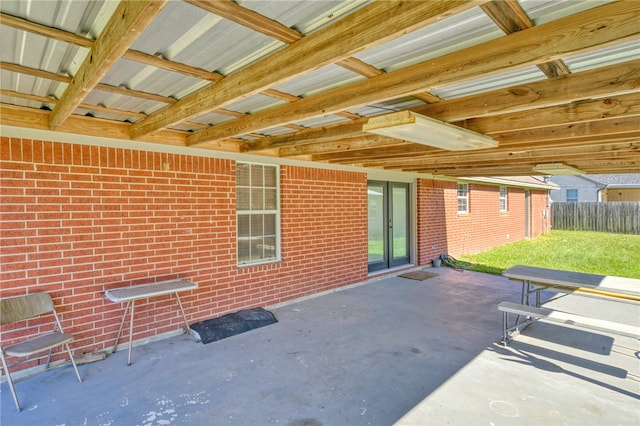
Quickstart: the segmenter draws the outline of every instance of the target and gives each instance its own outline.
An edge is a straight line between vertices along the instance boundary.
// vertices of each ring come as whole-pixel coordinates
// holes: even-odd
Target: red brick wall
[[[508,188],[508,212],[499,212],[499,187],[473,183],[469,183],[469,214],[457,214],[457,183],[419,178],[417,186],[418,203],[418,212],[417,223],[419,231],[418,246],[418,261],[420,265],[429,264],[433,258],[443,253],[456,257],[463,254],[474,253],[525,238],[525,189]],[[535,237],[550,230],[549,217],[543,218],[542,211],[546,206],[546,191],[538,190],[531,190],[531,236]]]
[[[274,304],[365,280],[367,276],[367,174],[281,165],[281,262],[255,266],[236,266],[235,162],[231,160],[5,137],[0,144],[0,297],[43,291],[51,293],[62,317],[64,329],[77,337],[73,348],[80,354],[112,346],[123,312],[123,306],[103,300],[104,290],[128,285],[183,277],[199,283],[198,290],[180,295],[190,323],[246,308]],[[418,204],[418,264],[425,265],[442,252],[457,256],[524,238],[524,190],[509,188],[509,212],[499,213],[499,187],[470,183],[470,214],[457,215],[456,183],[421,179],[417,182]],[[136,304],[134,339],[145,339],[181,328],[181,320],[175,300],[167,295]],[[541,217],[547,201],[543,191],[532,191],[532,237],[549,230],[548,219]],[[37,321],[1,328],[3,345],[36,330]]]
[[[51,293],[60,313],[65,331],[75,335],[74,349],[80,354],[112,346],[124,307],[103,300],[104,291],[111,288],[175,278],[187,278],[200,284],[198,290],[180,295],[189,321],[194,322],[239,309],[272,304],[361,281],[367,276],[367,207],[366,174],[360,173],[281,166],[281,210],[282,262],[252,267],[236,266],[235,163],[230,160],[14,138],[0,140],[0,215],[1,219],[0,266],[1,297],[44,291]],[[167,295],[136,304],[134,339],[142,339],[181,328],[181,320],[175,300]],[[3,345],[34,330],[33,323],[1,328]]]

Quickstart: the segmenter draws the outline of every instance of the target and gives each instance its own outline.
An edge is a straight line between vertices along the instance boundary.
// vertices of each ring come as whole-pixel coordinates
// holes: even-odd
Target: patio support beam
[[[164,109],[135,124],[132,128],[131,137],[135,139],[193,116],[199,115],[225,105],[237,99],[252,95],[279,83],[324,66],[336,63],[362,50],[376,46],[394,38],[430,24],[445,17],[454,15],[482,3],[487,0],[458,1],[442,0],[401,2],[388,0],[375,2],[356,11],[346,19],[338,20],[335,24],[323,28],[262,60],[258,61],[235,73],[229,75],[220,82],[186,96],[173,106]],[[342,109],[335,109],[331,112],[338,112]],[[299,101],[290,105],[299,105]],[[204,138],[198,142],[206,142]]]
[[[413,157],[411,161],[406,161],[405,166],[410,166],[416,162],[429,159],[436,161],[444,159],[452,165],[456,164],[455,160],[460,154],[412,143],[405,143],[404,146],[391,146],[378,150],[365,149],[323,154],[312,155],[310,161],[322,161],[340,164],[359,164],[374,167],[401,165],[409,154]],[[633,132],[627,132],[622,134],[602,135],[582,137],[567,139],[548,140],[541,144],[535,145],[528,143],[503,143],[498,147],[484,153],[489,154],[494,152],[499,155],[506,152],[521,152],[531,150],[577,146],[588,146],[607,143],[624,142],[636,142],[640,136],[640,130]],[[466,156],[474,156],[475,152],[467,152]]]
[[[297,102],[257,113],[248,117],[219,125],[195,133],[186,140],[190,146],[209,141],[232,137],[284,124],[328,114],[358,106],[374,103],[462,81],[468,81],[479,75],[488,75],[536,64],[566,55],[590,50],[615,41],[637,39],[640,35],[640,27],[637,22],[640,5],[633,2],[617,2],[591,9],[584,12],[538,26],[431,60],[378,76],[368,80],[303,99]],[[478,50],[484,51],[483,56],[470,63],[468,57],[475,57]]]
[[[477,166],[461,167],[453,166],[437,168],[424,168],[408,169],[403,171],[410,172],[421,173],[431,175],[442,175],[450,177],[496,176],[531,176],[533,167],[536,163],[526,164],[515,164],[505,163],[486,166]],[[640,165],[640,161],[635,161],[608,159],[588,159],[590,160],[571,161],[571,165],[582,170],[587,174],[604,173],[636,173]]]
[[[111,93],[164,103],[171,104],[178,102],[173,98],[151,93],[143,92],[129,89],[125,87],[121,87],[109,85],[102,83],[98,83],[95,87],[95,89]],[[72,78],[68,76],[54,73],[43,70],[27,67],[22,65],[4,62],[0,62],[0,68],[4,70],[51,80],[68,84],[72,82]]]
[[[572,161],[579,158],[584,159],[615,158],[627,153],[640,151],[640,141],[633,141],[625,140],[611,142],[575,145],[567,144],[563,146],[546,147],[544,148],[538,147],[520,150],[506,149],[500,152],[485,153],[481,152],[437,159],[426,157],[407,164],[386,164],[382,161],[378,166],[372,164],[372,167],[380,167],[390,170],[403,170],[422,166],[429,167],[436,167],[447,166],[453,163],[460,166],[475,165],[483,166],[505,162],[513,163],[550,162],[565,162],[570,157]]]
[[[620,94],[631,93],[640,93],[640,87],[637,83],[640,78],[640,60],[637,60],[573,74],[549,80],[495,90],[491,92],[444,101],[414,109],[415,112],[448,122],[462,121],[474,117],[491,117],[508,113],[522,112],[521,119],[530,119],[537,122],[538,112],[532,115],[531,110],[587,100],[595,98],[619,98]],[[362,126],[368,120],[364,118],[350,123],[305,130],[290,134],[263,138],[249,144],[248,151],[255,151],[304,144],[329,142],[335,139],[352,137],[360,134]],[[604,115],[611,104],[602,105]],[[485,132],[482,127],[476,131]],[[492,99],[489,104],[486,99]],[[564,108],[571,109],[566,104]]]
[[[506,34],[509,34],[533,27],[535,25],[520,5],[517,0],[495,0],[480,6],[481,8]],[[569,70],[562,60],[558,59],[551,61],[537,64],[537,67],[549,78],[553,78],[562,75],[570,74]]]
[[[69,85],[64,92],[50,117],[49,125],[51,129],[56,129],[69,117],[91,90],[95,88],[114,63],[127,51],[130,46],[167,3],[167,0],[123,0],[114,12],[111,18],[99,36]]]
[[[592,122],[571,123],[553,126],[518,131],[497,133],[492,136],[501,142],[499,146],[490,150],[487,154],[535,148],[535,149],[580,144],[589,144],[590,139],[596,142],[604,140],[612,141],[617,140],[625,140],[640,136],[640,131],[637,125],[640,115],[608,118],[600,121]],[[374,167],[396,165],[409,165],[425,159],[433,161],[445,158],[452,162],[459,157],[459,153],[442,150],[420,144],[407,143],[403,145],[391,146],[387,148],[365,149],[313,155],[312,160],[317,161],[330,161],[350,164],[356,161],[364,166]],[[464,155],[470,157],[481,151],[467,151]],[[300,155],[307,153],[303,147],[298,150]],[[412,154],[410,158],[406,156]]]

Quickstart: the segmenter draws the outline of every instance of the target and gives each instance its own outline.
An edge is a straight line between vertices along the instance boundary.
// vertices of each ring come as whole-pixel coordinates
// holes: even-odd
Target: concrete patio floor
[[[278,323],[206,345],[194,342],[190,336],[180,335],[133,348],[133,366],[126,366],[126,350],[109,356],[106,360],[79,366],[84,382],[80,385],[68,364],[15,385],[24,409],[17,413],[6,382],[2,385],[0,425],[289,425],[293,426],[348,425],[529,425],[640,425],[640,341],[536,322],[506,348],[500,346],[501,315],[495,307],[502,300],[519,301],[520,286],[501,277],[436,267],[439,276],[423,281],[392,277],[278,307],[267,307],[278,317]],[[576,312],[598,312],[600,317],[638,324],[640,307],[576,296],[566,296],[549,302]]]

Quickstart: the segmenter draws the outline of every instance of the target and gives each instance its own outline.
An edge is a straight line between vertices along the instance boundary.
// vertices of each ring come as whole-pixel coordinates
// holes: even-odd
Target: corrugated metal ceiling
[[[210,78],[195,77],[179,71],[165,69],[124,56],[117,60],[101,80],[100,84],[88,93],[74,114],[134,123],[160,111],[220,80],[287,48],[289,44],[269,35],[268,29],[252,28],[217,15],[187,2],[171,0],[130,46],[130,50],[192,67],[209,74]],[[280,80],[271,86],[272,92],[253,92],[224,102],[212,111],[206,110],[165,127],[190,132],[231,122],[247,115],[255,115],[294,102],[296,98],[307,99],[358,83],[363,83],[377,73],[391,73],[478,45],[478,55],[482,55],[482,44],[505,37],[505,33],[481,7],[474,7],[380,43],[361,49],[351,56],[362,63],[353,69],[338,61],[318,66]],[[0,61],[24,70],[3,66],[0,73],[1,103],[37,109],[44,108],[53,109],[90,51],[90,46],[86,47],[46,37],[8,25],[0,25],[1,48]],[[544,81],[549,78],[539,66],[528,65],[484,73],[446,84],[432,84],[424,94],[388,96],[364,105],[354,105],[340,113],[317,112],[314,116],[233,136],[239,140],[255,140],[259,134],[273,136],[296,132],[296,126],[304,128],[331,127],[361,117],[368,117],[394,111],[419,108],[430,102],[458,99],[503,88]],[[116,0],[1,0],[1,13],[93,40],[100,34],[119,4]],[[308,37],[376,2],[362,0],[326,1],[281,1],[245,0],[233,4],[265,17],[301,38]],[[622,42],[575,52],[561,58],[569,72],[576,73],[640,59],[640,40],[633,38]],[[542,25],[611,2],[603,0],[518,0],[519,5],[535,25]]]

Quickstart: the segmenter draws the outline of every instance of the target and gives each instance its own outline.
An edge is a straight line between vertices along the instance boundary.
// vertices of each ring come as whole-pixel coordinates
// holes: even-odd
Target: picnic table
[[[564,293],[572,293],[594,297],[615,299],[625,303],[640,304],[640,279],[575,272],[528,266],[518,265],[504,271],[503,276],[522,282],[522,291],[520,304],[505,301],[498,304],[498,309],[503,312],[503,343],[507,344],[512,338],[516,334],[534,320],[541,319],[596,330],[609,332],[640,339],[640,324],[623,324],[568,312],[558,311],[541,306],[541,291],[548,290]],[[508,314],[515,314],[517,317],[514,326],[508,326]],[[532,305],[531,295],[535,295],[535,301]],[[519,320],[525,318],[524,322]]]

